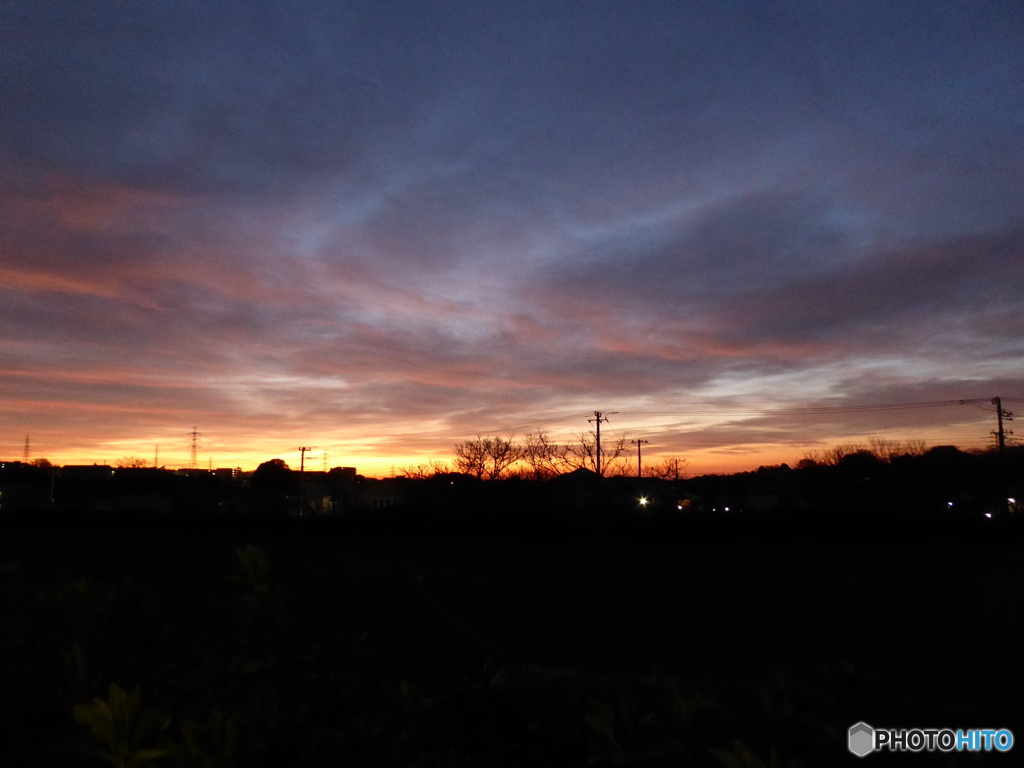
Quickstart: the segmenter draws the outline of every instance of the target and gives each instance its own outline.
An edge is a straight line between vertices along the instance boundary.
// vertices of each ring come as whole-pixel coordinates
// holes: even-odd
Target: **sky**
[[[646,456],[685,456],[693,473],[741,471],[876,437],[985,448],[996,425],[991,397],[1024,398],[1024,3],[1014,0],[599,1],[89,2],[5,0],[0,15],[0,458],[45,457],[57,463],[102,463],[133,455],[187,467],[194,428],[199,465],[253,467],[276,456],[297,467],[299,446],[313,447],[308,460],[381,476],[432,459],[449,460],[454,443],[481,434],[520,435],[542,429],[555,439],[573,439],[600,410],[604,435],[647,440]],[[983,402],[891,409],[851,407],[975,400]]]

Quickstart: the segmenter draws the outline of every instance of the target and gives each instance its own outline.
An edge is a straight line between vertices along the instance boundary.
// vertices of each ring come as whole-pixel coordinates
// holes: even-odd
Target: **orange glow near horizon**
[[[327,467],[355,467],[359,473],[369,477],[388,477],[402,474],[402,470],[437,461],[452,465],[454,444],[461,440],[472,438],[473,434],[439,441],[435,439],[413,451],[373,451],[369,436],[363,441],[349,437],[342,442],[314,441],[283,437],[258,444],[222,441],[211,432],[200,429],[201,437],[197,452],[197,467],[202,468],[240,467],[244,471],[252,471],[261,463],[274,458],[282,459],[295,470],[301,463],[297,445],[311,443],[317,447],[306,454],[306,469],[323,470],[325,453]],[[644,466],[655,466],[665,457],[684,458],[686,475],[727,474],[756,470],[759,466],[794,465],[807,455],[838,445],[870,447],[870,437],[902,440],[897,434],[877,434],[868,435],[825,437],[802,446],[794,442],[782,444],[743,444],[686,448],[686,434],[672,435],[680,450],[665,447],[644,451]],[[172,444],[167,433],[128,440],[106,440],[92,444],[84,438],[63,449],[57,448],[55,436],[46,434],[30,435],[30,459],[44,458],[57,465],[103,464],[117,465],[118,461],[130,457],[144,459],[149,466],[157,459],[160,466],[173,469],[190,467],[190,453],[186,433],[182,432]],[[970,433],[961,433],[959,439],[950,439],[949,430],[944,435],[931,430],[922,440],[927,447],[943,444],[955,444],[963,450],[986,448],[990,441]],[[23,438],[19,444],[8,441],[7,460],[21,460],[23,453]],[[628,451],[622,459],[630,473],[636,463]],[[563,442],[571,436],[560,432],[555,435],[556,441]],[[623,430],[620,435],[641,434],[642,430]],[[670,436],[666,434],[658,442],[664,447]]]
[[[1018,45],[1006,32],[1024,19],[1011,5],[946,4],[928,12],[929,35],[900,3],[866,16],[853,2],[808,11],[783,5],[755,18],[725,4],[635,3],[626,20],[613,4],[590,4],[585,15],[555,3],[511,11],[509,2],[453,14],[422,2],[394,15],[344,3],[292,12],[284,25],[272,9],[224,4],[139,4],[139,20],[104,2],[66,4],[69,23],[57,23],[50,3],[21,3],[13,13],[17,34],[5,38],[0,147],[0,458],[39,457],[60,464],[114,463],[131,456],[177,468],[190,465],[189,429],[197,425],[199,466],[253,468],[275,457],[297,466],[299,445],[316,446],[309,465],[348,466],[375,478],[452,457],[455,443],[478,435],[519,436],[540,430],[562,445],[591,430],[594,411],[608,413],[607,440],[643,440],[645,460],[682,456],[691,475],[748,471],[879,438],[986,449],[994,428],[993,395],[1022,408],[1021,344],[1024,175],[1014,172],[1020,155]]]

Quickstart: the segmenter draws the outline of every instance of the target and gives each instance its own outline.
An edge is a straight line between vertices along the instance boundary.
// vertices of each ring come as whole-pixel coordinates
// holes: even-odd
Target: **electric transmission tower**
[[[23,462],[27,464],[30,459],[30,436],[26,434],[24,445],[23,458]]]
[[[192,431],[189,433],[190,439],[190,469],[197,469],[197,459],[198,439],[201,435],[194,426]]]

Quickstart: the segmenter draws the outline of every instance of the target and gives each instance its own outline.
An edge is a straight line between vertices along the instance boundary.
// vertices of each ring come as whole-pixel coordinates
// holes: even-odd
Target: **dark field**
[[[274,752],[265,764],[450,765],[583,764],[698,765],[771,765],[773,751],[780,765],[861,764],[846,752],[845,729],[860,719],[877,726],[1007,728],[1024,735],[1021,588],[1024,584],[1024,548],[1014,535],[945,535],[894,544],[747,536],[742,540],[708,534],[560,536],[557,541],[480,532],[463,536],[388,535],[319,524],[232,525],[210,530],[168,521],[132,530],[95,530],[86,526],[10,527],[0,540],[0,563],[18,563],[6,576],[5,628],[23,639],[5,644],[6,708],[22,708],[27,666],[58,693],[32,689],[33,701],[8,745],[25,765],[99,765],[95,759],[60,751],[87,731],[70,719],[70,704],[106,693],[109,682],[140,686],[148,702],[199,718],[227,704],[178,684],[204,654],[193,646],[266,655],[262,681],[273,688],[279,709],[293,696],[303,711],[277,713],[246,746],[243,726],[235,754],[242,765]],[[251,542],[265,550],[270,569],[263,576],[276,595],[272,625],[245,624],[261,644],[216,623],[241,599],[224,577],[233,571],[237,546]],[[443,714],[445,727],[379,715],[378,729],[356,738],[346,730],[359,701],[372,713],[382,706],[370,693],[407,685]],[[105,620],[87,631],[46,603],[66,601],[67,585],[86,577],[106,588]],[[65,654],[74,639],[98,660],[92,677],[69,682]],[[966,756],[870,756],[874,764],[967,765]],[[689,707],[664,712],[654,680],[666,680]],[[302,745],[330,732],[335,763]],[[459,706],[468,695],[492,720],[474,725]],[[119,594],[132,596],[133,629],[118,624]],[[204,691],[227,683],[204,671],[191,685]],[[1019,745],[1011,753],[987,755],[992,764],[1013,764]],[[289,758],[270,735],[289,732]],[[190,764],[171,754],[143,764]],[[465,730],[497,732],[482,741]],[[266,716],[240,713],[241,725]],[[439,745],[428,733],[448,732]]]

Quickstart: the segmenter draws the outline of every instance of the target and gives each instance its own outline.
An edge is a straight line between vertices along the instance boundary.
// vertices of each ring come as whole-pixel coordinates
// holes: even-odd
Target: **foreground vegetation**
[[[803,766],[855,764],[845,747],[846,728],[861,718],[878,725],[1012,727],[1024,720],[1016,695],[1020,684],[1012,617],[997,612],[1024,573],[1015,533],[944,536],[869,545],[737,535],[735,530],[691,529],[689,538],[639,535],[635,529],[543,539],[491,530],[456,536],[290,523],[214,529],[167,520],[136,527],[89,524],[2,529],[0,713],[5,724],[4,765],[51,766],[586,765]],[[964,756],[920,754],[915,765],[971,765]],[[986,674],[969,674],[970,661],[984,653]]]

